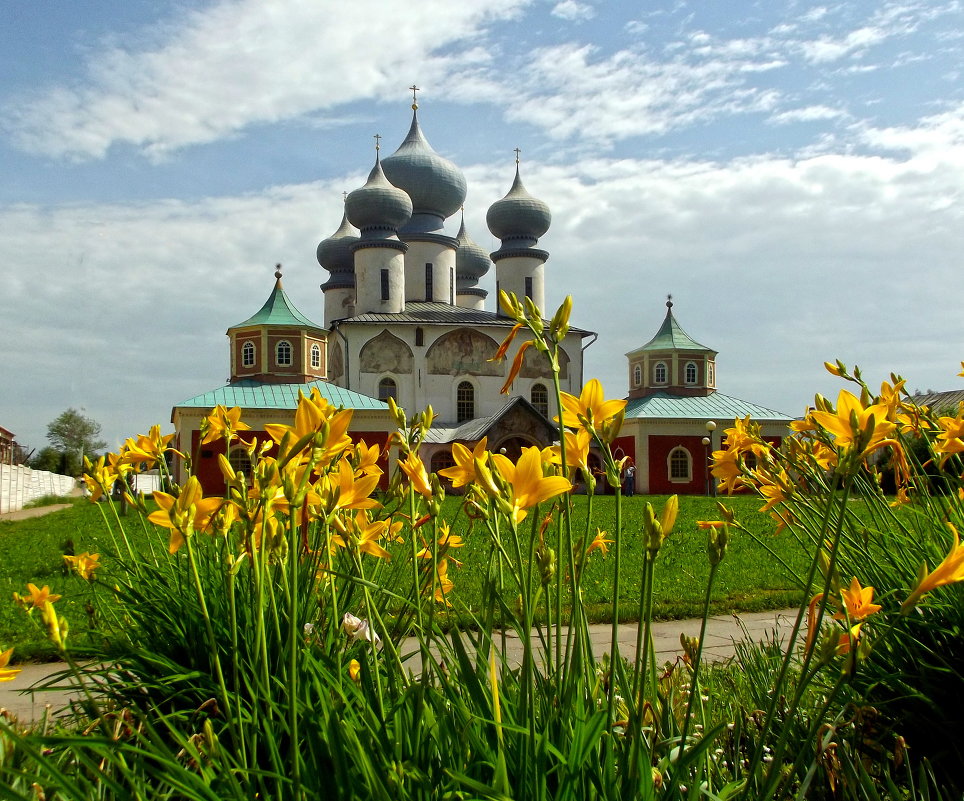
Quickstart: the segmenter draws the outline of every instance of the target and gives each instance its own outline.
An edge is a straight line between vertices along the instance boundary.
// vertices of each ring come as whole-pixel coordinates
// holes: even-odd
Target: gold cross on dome
[[[380,134],[375,134],[373,138],[374,138],[375,142],[375,147],[376,151],[380,151],[380,139],[382,138]]]
[[[421,90],[414,84],[409,88],[413,93],[413,102],[412,106],[413,110],[417,110],[418,107],[417,102],[417,91]]]
[[[516,155],[516,164],[519,164],[520,162],[521,149],[517,147],[514,151]]]

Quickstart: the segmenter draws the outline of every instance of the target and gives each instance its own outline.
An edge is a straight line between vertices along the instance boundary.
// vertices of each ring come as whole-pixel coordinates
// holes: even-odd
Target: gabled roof
[[[755,420],[788,422],[795,419],[789,415],[717,392],[704,396],[679,396],[664,392],[658,392],[646,397],[631,399],[626,404],[625,419],[651,419],[714,420],[744,418],[748,415]]]
[[[472,326],[485,325],[503,327],[508,329],[515,325],[515,320],[501,316],[494,312],[466,308],[439,302],[414,302],[408,301],[405,305],[405,311],[397,313],[371,312],[335,321],[336,324],[347,323],[403,324],[414,325],[449,325]],[[583,337],[592,336],[593,332],[570,325],[570,331]]]
[[[387,409],[387,403],[334,385],[326,381],[320,380],[304,383],[270,383],[249,379],[235,382],[209,391],[175,404],[175,408],[197,408],[210,409],[220,404],[228,408],[237,407],[253,409],[296,409],[300,391],[307,396],[314,387],[318,389],[322,397],[335,406],[354,409],[377,410]]]
[[[692,339],[680,326],[672,312],[673,301],[666,301],[667,311],[663,322],[656,334],[648,343],[630,352],[634,353],[642,351],[689,350],[705,351],[716,354],[716,352]]]
[[[505,404],[491,416],[474,418],[456,426],[434,426],[425,434],[425,443],[444,444],[455,442],[477,442],[490,433],[492,429],[514,409],[518,407],[523,411],[529,413],[543,423],[550,435],[556,430],[553,424],[540,414],[531,403],[521,396],[517,396],[507,400]]]
[[[918,393],[909,398],[913,403],[919,406],[926,406],[935,411],[941,411],[946,409],[950,409],[955,411],[960,403],[964,402],[964,390],[951,390],[953,391]]]
[[[312,322],[297,310],[282,288],[280,274],[276,273],[277,279],[273,290],[265,303],[256,314],[244,321],[233,326],[228,330],[252,326],[264,326],[307,327],[320,331],[324,330],[324,327]]]

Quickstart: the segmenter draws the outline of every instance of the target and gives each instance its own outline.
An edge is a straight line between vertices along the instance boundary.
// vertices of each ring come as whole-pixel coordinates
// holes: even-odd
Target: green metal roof
[[[317,388],[322,396],[334,406],[362,410],[387,410],[387,403],[334,385],[322,380],[305,383],[270,383],[247,379],[217,388],[175,404],[175,408],[186,407],[210,409],[219,404],[231,408],[235,406],[252,409],[296,409],[300,391],[309,396],[313,388]]]
[[[789,415],[717,392],[704,396],[678,396],[662,391],[643,398],[629,399],[625,412],[626,419],[679,419],[714,420],[744,418],[748,415],[757,420],[784,421],[788,422],[795,419]]]
[[[657,333],[649,342],[631,352],[646,351],[685,350],[700,350],[715,353],[712,349],[698,343],[694,340],[682,329],[672,313],[672,301],[667,304],[667,312],[663,322]]]
[[[231,327],[232,329],[253,326],[305,326],[319,330],[325,329],[308,319],[296,309],[282,288],[281,280],[278,276],[274,289],[261,309],[253,316],[246,320]]]

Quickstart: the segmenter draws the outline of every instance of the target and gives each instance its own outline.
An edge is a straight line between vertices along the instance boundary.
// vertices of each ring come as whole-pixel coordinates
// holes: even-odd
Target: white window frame
[[[691,483],[693,474],[693,464],[692,455],[686,447],[679,445],[670,450],[667,456],[667,474],[668,480],[672,483]],[[685,458],[686,468],[686,477],[673,476],[674,455],[682,453]]]

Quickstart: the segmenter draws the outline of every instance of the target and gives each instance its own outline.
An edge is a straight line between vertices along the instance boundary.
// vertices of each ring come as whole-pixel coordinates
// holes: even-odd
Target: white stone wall
[[[18,511],[28,502],[47,495],[67,496],[76,485],[75,479],[71,477],[32,469],[28,467],[0,464],[0,513]]]

